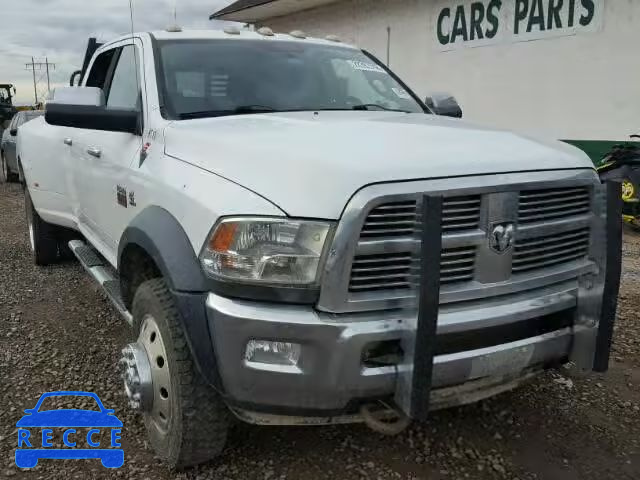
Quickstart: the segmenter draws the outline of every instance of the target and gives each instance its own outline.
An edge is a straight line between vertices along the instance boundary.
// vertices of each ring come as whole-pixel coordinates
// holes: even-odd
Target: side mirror
[[[11,128],[9,132],[11,136],[15,137],[16,135],[17,137],[18,132],[17,128]]]
[[[69,85],[72,87],[76,85],[75,84],[76,77],[80,78],[82,74],[82,70],[76,70],[71,74],[70,79]],[[79,81],[78,79],[78,85],[80,84],[80,80]]]
[[[45,121],[52,125],[96,130],[120,132],[135,134],[140,134],[140,114],[137,110],[108,108],[105,105],[104,94],[101,89],[93,87],[65,87],[54,90],[53,98],[46,104]]]
[[[462,109],[453,95],[445,93],[434,93],[425,99],[425,103],[435,114],[457,118],[462,118]]]

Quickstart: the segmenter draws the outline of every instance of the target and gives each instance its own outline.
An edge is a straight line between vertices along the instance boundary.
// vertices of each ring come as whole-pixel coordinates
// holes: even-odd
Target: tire
[[[29,191],[25,188],[25,203],[27,224],[31,249],[32,250],[35,264],[41,266],[45,266],[56,262],[58,257],[58,241],[56,235],[56,227],[43,221],[38,214],[33,205],[30,196]]]
[[[154,415],[155,405],[151,412],[144,413],[144,420],[150,441],[157,454],[172,468],[181,469],[208,461],[219,455],[225,446],[230,418],[229,412],[221,397],[204,379],[197,370],[192,358],[181,324],[178,311],[172,295],[163,279],[155,278],[144,282],[136,291],[133,301],[132,313],[135,332],[140,333],[143,328],[158,341],[155,333],[156,329],[167,358],[162,361],[162,366],[168,367],[168,388],[163,392],[160,383],[154,380],[154,403],[158,401],[156,395],[167,393],[169,415],[162,427],[163,418],[161,414]],[[150,322],[156,322],[152,329],[146,329]]]
[[[7,163],[5,158],[3,154],[0,155],[1,169],[0,177],[3,183],[15,183],[19,181],[19,175],[16,173],[10,171]]]

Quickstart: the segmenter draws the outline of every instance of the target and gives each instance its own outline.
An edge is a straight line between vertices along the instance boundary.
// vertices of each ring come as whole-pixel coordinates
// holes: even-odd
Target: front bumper
[[[222,382],[229,404],[243,410],[284,415],[327,416],[353,412],[359,403],[394,396],[398,366],[368,367],[363,364],[363,352],[370,343],[399,340],[410,311],[334,314],[319,312],[311,307],[242,301],[209,294],[206,305],[207,315]],[[576,327],[572,326],[578,299],[578,281],[574,280],[519,294],[498,297],[469,309],[441,307],[438,319],[438,337],[469,332],[475,335],[522,322],[545,322],[549,315],[572,316],[563,328],[503,343],[435,356],[432,384],[432,408],[466,403],[503,390],[502,386],[518,384],[518,380],[546,367],[563,363],[569,358]],[[246,344],[253,339],[291,342],[303,345],[298,367],[263,364],[248,364],[244,359]]]

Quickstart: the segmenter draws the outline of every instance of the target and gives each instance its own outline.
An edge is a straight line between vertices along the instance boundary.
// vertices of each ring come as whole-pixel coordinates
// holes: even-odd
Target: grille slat
[[[546,212],[550,212],[567,209],[582,208],[588,207],[589,203],[587,199],[579,202],[567,202],[565,201],[561,204],[554,204],[549,206],[521,208],[519,213],[527,214],[531,213]]]
[[[541,259],[553,258],[567,256],[571,256],[580,252],[586,253],[587,245],[574,245],[561,251],[548,252],[534,256],[536,260]],[[519,265],[532,263],[529,256],[524,258],[513,259],[513,265],[519,266]]]
[[[383,254],[361,255],[356,256],[353,262],[349,287],[349,291],[356,292],[376,291],[386,289],[408,289],[412,287],[418,274],[418,263],[413,258],[410,252],[396,254]],[[441,283],[443,284],[472,280],[475,266],[475,248],[463,247],[465,248],[443,249],[441,256]]]
[[[474,196],[455,197],[451,197],[443,199],[442,224],[442,228],[443,232],[448,233],[455,231],[460,231],[476,229],[479,227],[481,203],[481,199],[480,195],[472,195]]]
[[[546,189],[545,190],[525,191],[520,193],[519,198],[518,223],[522,225],[549,220],[555,220],[587,213],[590,211],[590,193],[587,187],[580,188]]]
[[[417,201],[403,201],[401,202],[392,202],[375,207],[369,212],[361,231],[361,238],[365,239],[399,237],[408,237],[414,235],[419,223]],[[479,225],[481,199],[480,195],[444,198],[443,209],[442,229],[446,232],[477,229]]]
[[[525,199],[534,198],[543,198],[547,197],[569,195],[579,193],[588,193],[588,189],[585,187],[578,188],[554,189],[525,191],[521,192],[520,197]]]
[[[569,248],[573,247],[577,245],[584,246],[588,246],[588,239],[581,239],[577,241],[570,241],[544,246],[539,246],[535,248],[525,249],[521,249],[521,254],[532,255],[550,251],[554,252],[562,249]],[[514,264],[516,261],[514,259]]]
[[[409,288],[408,282],[389,282],[384,284],[374,285],[350,285],[349,290],[353,292],[373,291],[377,290],[398,289],[405,289]]]
[[[523,240],[518,241],[518,247],[523,248],[534,247],[538,245],[548,245],[549,241],[547,237],[535,237],[535,238]],[[578,238],[588,233],[588,230],[584,229],[583,230],[573,231],[568,233],[562,234],[558,234],[553,236],[553,241],[565,241],[563,240]]]
[[[514,267],[513,270],[514,273],[518,273],[551,266],[554,266],[584,258],[586,252],[584,253],[577,253],[574,255],[570,255],[549,260],[532,263],[526,266],[522,266]]]
[[[557,203],[558,199],[556,198],[537,198],[530,200],[523,196],[520,196],[520,206],[539,205],[550,204]],[[577,195],[572,195],[563,197],[563,200],[569,202],[588,200],[588,195],[584,194]]]
[[[589,248],[589,229],[582,229],[544,237],[537,237],[525,240],[520,242],[516,241],[513,259],[512,272],[517,273],[558,265],[577,260],[581,258],[586,258]]]

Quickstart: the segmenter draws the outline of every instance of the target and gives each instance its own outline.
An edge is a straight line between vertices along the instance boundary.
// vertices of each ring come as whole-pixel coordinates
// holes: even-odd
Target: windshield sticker
[[[407,93],[404,89],[393,87],[392,86],[392,91],[400,98],[405,99],[409,99],[411,98],[408,92]]]
[[[381,73],[385,73],[383,69],[379,66],[373,63],[369,63],[361,61],[355,60],[349,60],[348,62],[351,66],[353,68],[357,70],[374,72]]]

